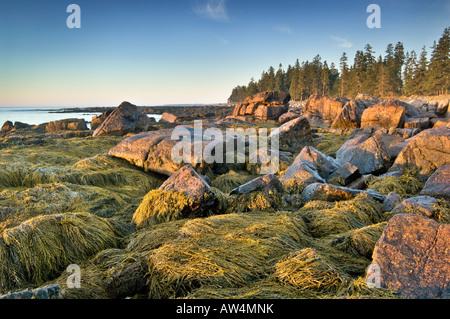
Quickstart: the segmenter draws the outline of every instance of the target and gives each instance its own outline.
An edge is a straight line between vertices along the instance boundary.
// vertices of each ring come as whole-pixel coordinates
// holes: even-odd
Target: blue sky
[[[247,84],[251,77],[259,78],[261,72],[271,66],[294,64],[296,59],[311,60],[319,53],[324,61],[337,63],[344,50],[352,60],[356,50],[363,49],[366,43],[371,43],[377,55],[383,54],[388,43],[403,42],[406,50],[420,51],[425,44],[428,49],[450,23],[450,0],[361,0],[345,1],[258,0],[168,0],[164,1],[140,0],[57,0],[0,0],[0,106],[88,106],[117,105],[126,100],[138,105],[181,104],[226,102],[234,85]],[[74,3],[81,7],[81,29],[70,29],[66,26],[67,6]],[[369,14],[365,9],[373,2],[381,7],[381,29],[369,29],[365,23]]]

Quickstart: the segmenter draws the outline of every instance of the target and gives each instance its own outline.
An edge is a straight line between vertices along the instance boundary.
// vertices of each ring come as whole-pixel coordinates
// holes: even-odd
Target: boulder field
[[[184,112],[163,114],[161,123],[155,123],[139,108],[127,102],[96,117],[88,130],[84,121],[69,119],[38,126],[6,122],[1,129],[0,194],[0,256],[4,262],[0,276],[0,299],[53,298],[232,298],[450,298],[449,238],[450,212],[449,178],[450,166],[450,128],[447,124],[448,100],[382,100],[362,94],[353,99],[314,96],[300,105],[290,103],[290,94],[272,91],[250,96],[227,117],[214,118],[198,130],[192,121],[200,118]],[[258,131],[269,128],[268,144],[260,147],[246,134],[229,134],[225,129],[240,126]],[[79,263],[83,270],[81,289],[65,289],[68,275],[64,268],[71,263]],[[175,150],[191,151],[182,161],[174,160]],[[274,155],[278,166],[272,173],[264,173]],[[190,137],[173,136],[175,127]],[[212,161],[199,157],[195,151],[211,155]],[[16,256],[29,256],[17,263]],[[33,275],[29,270],[40,269]],[[39,243],[29,247],[28,242]]]

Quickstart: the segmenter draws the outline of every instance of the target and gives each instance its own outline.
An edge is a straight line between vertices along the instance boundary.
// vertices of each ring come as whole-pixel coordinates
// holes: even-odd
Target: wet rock
[[[391,219],[374,249],[372,265],[379,269],[379,275],[381,287],[397,291],[405,298],[422,299],[448,297],[450,277],[450,228],[449,224],[440,225],[435,221],[419,215],[399,214]],[[368,281],[372,280],[373,274],[368,274]]]
[[[111,112],[111,113],[101,124],[94,132],[93,135],[94,137],[107,135],[112,136],[121,136],[125,135],[129,133],[136,133],[146,131],[151,123],[147,115],[138,110],[136,106],[128,102],[124,102]]]
[[[426,195],[435,197],[440,198],[444,198],[450,201],[450,164],[446,164],[438,169],[427,181],[425,185],[423,190],[421,191],[421,195]]]
[[[56,299],[62,299],[62,295],[61,286],[54,284],[43,287],[32,290],[29,289],[21,291],[11,293],[3,295],[0,295],[0,299],[10,299],[8,300],[17,299],[36,299],[41,300]]]

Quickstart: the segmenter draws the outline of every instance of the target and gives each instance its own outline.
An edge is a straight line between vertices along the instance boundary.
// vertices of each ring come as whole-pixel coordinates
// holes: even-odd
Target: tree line
[[[450,87],[450,27],[447,26],[438,42],[435,41],[431,49],[430,60],[425,45],[419,55],[413,50],[406,53],[403,43],[399,42],[395,45],[389,44],[386,49],[384,56],[380,55],[376,57],[371,45],[367,44],[363,50],[358,50],[355,55],[353,65],[349,65],[347,53],[343,53],[337,66],[333,63],[322,62],[320,55],[315,56],[313,60],[300,62],[298,58],[293,66],[289,65],[285,71],[281,63],[276,71],[272,65],[267,71],[263,71],[258,82],[253,77],[248,84],[234,88],[229,99],[229,103],[240,103],[247,97],[260,92],[278,90],[290,93],[293,100],[300,101],[312,95],[345,96],[350,97],[363,93],[383,98],[388,97],[419,95],[433,95],[448,94]]]

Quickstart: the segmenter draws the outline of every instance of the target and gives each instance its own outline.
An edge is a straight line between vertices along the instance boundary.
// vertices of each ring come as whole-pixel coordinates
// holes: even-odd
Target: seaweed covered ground
[[[33,143],[20,143],[3,140],[0,154],[0,294],[59,283],[63,298],[251,298],[400,298],[394,291],[367,287],[365,279],[366,269],[371,263],[373,249],[392,215],[378,202],[364,194],[347,201],[331,202],[315,200],[304,204],[296,191],[283,195],[263,196],[258,193],[237,198],[230,191],[256,177],[251,171],[233,171],[211,178],[211,185],[220,199],[220,208],[212,216],[193,219],[180,219],[169,216],[162,220],[137,226],[135,216],[151,190],[157,190],[167,177],[144,172],[125,161],[106,155],[124,137],[84,137],[67,139],[46,138]],[[422,189],[413,175],[372,180],[370,186],[382,193],[396,192],[412,196]],[[333,156],[349,136],[318,132],[314,143],[318,150]],[[66,270],[70,264],[79,264],[81,272],[80,288],[71,289],[66,285],[70,274]]]

